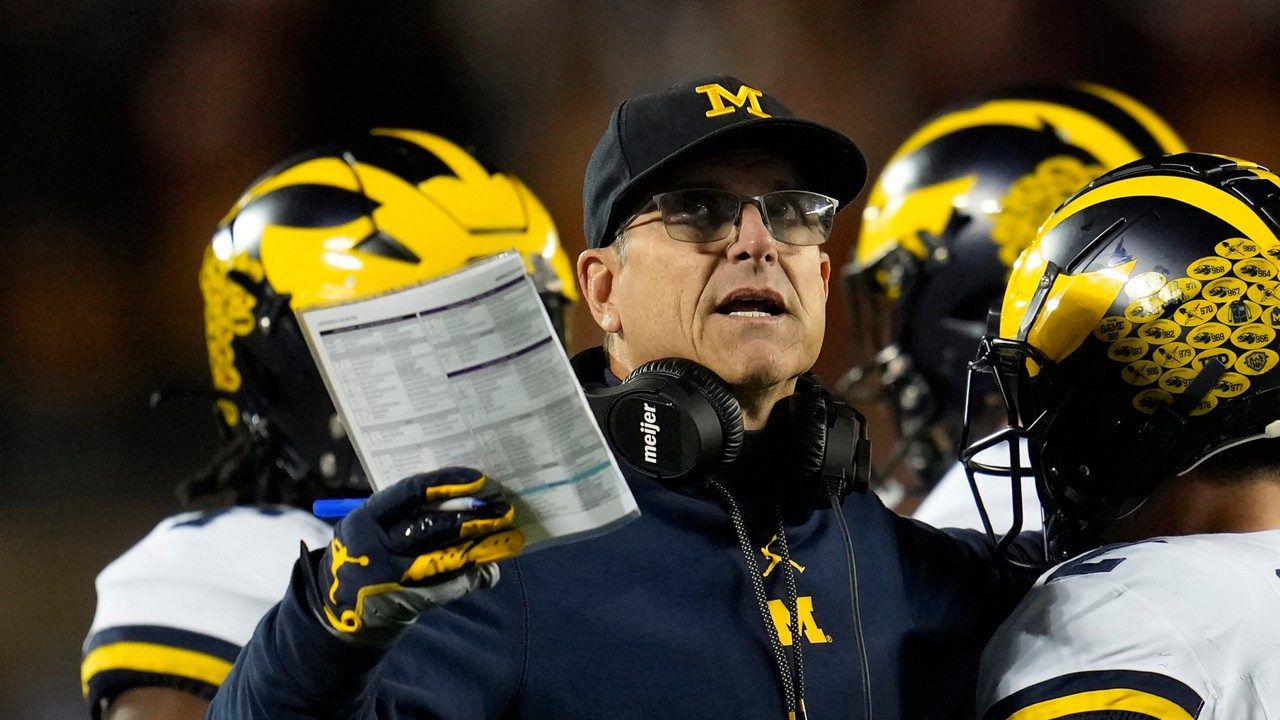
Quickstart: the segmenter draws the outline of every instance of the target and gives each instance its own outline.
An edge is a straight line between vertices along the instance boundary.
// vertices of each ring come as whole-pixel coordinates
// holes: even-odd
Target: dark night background
[[[176,508],[174,483],[201,465],[216,442],[211,412],[194,401],[146,409],[148,391],[163,385],[203,383],[207,373],[197,272],[203,248],[217,222],[246,184],[270,165],[307,145],[375,125],[420,127],[471,145],[490,163],[521,177],[549,206],[571,256],[581,251],[581,179],[586,160],[614,105],[623,97],[706,72],[728,72],[779,97],[797,112],[847,132],[863,147],[874,173],[916,124],[942,105],[1007,85],[1069,79],[1098,81],[1131,93],[1165,116],[1192,147],[1280,166],[1280,3],[948,1],[838,2],[725,0],[629,3],[577,0],[498,2],[305,2],[301,0],[0,0],[0,160],[0,466],[4,494],[0,504],[0,716],[25,720],[84,716],[78,688],[79,645],[93,615],[95,573]],[[844,304],[835,293],[821,374],[834,380],[849,362]],[[858,217],[857,207],[843,214],[830,250],[837,265],[845,261]],[[579,348],[597,337],[585,308],[576,308],[572,322]]]

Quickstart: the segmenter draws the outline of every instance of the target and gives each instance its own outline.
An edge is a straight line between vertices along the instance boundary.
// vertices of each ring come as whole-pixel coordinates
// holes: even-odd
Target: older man
[[[607,344],[574,359],[580,380],[592,395],[626,392],[655,375],[680,388],[669,404],[706,403],[721,426],[690,441],[706,462],[674,474],[626,461],[625,442],[606,427],[643,514],[638,520],[602,537],[521,556],[508,509],[496,506],[463,521],[440,511],[437,498],[477,492],[481,473],[456,468],[422,475],[382,492],[338,525],[334,545],[299,561],[289,595],[264,620],[215,700],[210,717],[442,717],[958,718],[971,716],[979,649],[1031,580],[997,572],[977,535],[953,537],[891,514],[869,492],[853,491],[856,415],[831,399],[809,375],[824,336],[830,260],[822,250],[837,208],[851,200],[866,178],[857,147],[837,132],[793,117],[774,97],[730,77],[713,77],[626,101],[617,109],[590,162],[584,195],[589,248],[578,261],[578,279]],[[418,539],[392,539],[391,528],[409,528]],[[703,417],[679,432],[700,432]]]

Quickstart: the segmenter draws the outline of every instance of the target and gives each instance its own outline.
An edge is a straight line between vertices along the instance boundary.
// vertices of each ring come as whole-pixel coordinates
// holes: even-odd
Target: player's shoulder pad
[[[326,546],[333,532],[327,524],[298,509],[284,506],[237,506],[214,510],[183,513],[162,520],[149,534],[106,567],[98,576],[98,590],[135,581],[164,579],[210,586],[231,585],[240,593],[253,593],[266,585],[280,588],[282,560],[286,579],[289,565],[297,558],[300,541],[312,548]]]
[[[983,718],[1062,717],[1066,708],[1076,713],[1129,710],[1145,717],[1195,719],[1218,679],[1248,675],[1249,669],[1267,661],[1265,649],[1280,644],[1280,633],[1269,620],[1277,610],[1276,575],[1277,539],[1258,534],[1169,537],[1101,548],[1083,554],[1046,572],[988,645],[982,659],[979,705],[988,710]],[[1038,713],[1018,714],[1033,705]]]
[[[263,614],[283,596],[301,542],[314,549],[328,543],[332,533],[328,525],[297,509],[276,506],[241,506],[219,510],[187,513],[162,520],[147,536],[104,569],[97,579],[98,602],[92,627],[85,642],[81,686],[96,713],[101,700],[111,698],[132,687],[151,686],[177,687],[210,698]]]

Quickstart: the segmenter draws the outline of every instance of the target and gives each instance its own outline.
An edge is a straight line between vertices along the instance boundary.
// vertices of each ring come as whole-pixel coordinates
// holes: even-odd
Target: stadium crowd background
[[[592,144],[618,98],[701,73],[728,72],[781,97],[806,116],[847,132],[865,150],[873,174],[918,122],[949,102],[1017,83],[1074,79],[1098,81],[1131,93],[1165,116],[1192,147],[1280,166],[1280,5],[1266,0],[1077,3],[919,0],[761,3],[753,0],[623,3],[575,0],[432,3],[427,2],[8,0],[0,1],[0,107],[0,200],[0,598],[5,624],[0,650],[0,716],[22,720],[84,716],[78,685],[79,645],[92,618],[95,573],[175,508],[174,483],[200,466],[216,443],[207,403],[177,400],[148,411],[149,391],[162,386],[202,387],[207,373],[196,273],[209,234],[240,190],[269,165],[310,144],[375,125],[421,127],[473,146],[482,158],[521,177],[550,208],[571,256],[581,250],[581,180]],[[826,348],[817,370],[835,380],[849,363],[843,298],[834,287]],[[846,260],[859,215],[857,206],[843,215],[829,250],[838,266]],[[575,350],[597,340],[589,315],[581,306],[570,315]]]

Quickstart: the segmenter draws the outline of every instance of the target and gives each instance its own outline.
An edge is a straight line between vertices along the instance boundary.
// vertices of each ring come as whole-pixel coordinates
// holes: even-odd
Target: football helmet
[[[1039,224],[1069,195],[1106,170],[1138,158],[1182,151],[1184,145],[1162,119],[1132,98],[1098,85],[1078,83],[1062,86],[1009,90],[949,109],[927,121],[891,157],[874,186],[865,209],[854,256],[844,269],[853,335],[855,365],[842,386],[869,395],[877,391],[894,413],[900,437],[880,475],[892,472],[886,466],[905,460],[928,491],[955,461],[964,398],[966,366],[986,328],[987,311],[1000,300],[1011,264],[1031,241]]]
[[[290,158],[254,182],[220,223],[205,253],[199,281],[205,304],[206,337],[218,416],[228,436],[249,439],[281,473],[258,473],[260,486],[271,476],[278,487],[241,490],[240,501],[306,501],[305,496],[364,494],[370,489],[295,319],[294,311],[308,306],[375,295],[450,273],[477,259],[510,250],[521,254],[562,337],[564,310],[577,296],[573,272],[548,212],[518,179],[487,169],[460,147],[438,136],[414,130],[379,129],[348,144],[318,148]],[[293,484],[291,493],[278,485]]]
[[[1031,246],[1014,265],[1000,314],[998,332],[984,338],[970,372],[971,383],[992,382],[1003,401],[1008,426],[970,445],[970,416],[965,418],[963,461],[970,472],[1019,475],[1018,438],[1026,438],[1054,556],[1062,557],[1095,545],[1106,525],[1136,510],[1162,480],[1187,471],[1229,449],[1217,462],[1242,454],[1278,459],[1275,444],[1257,442],[1280,435],[1280,227],[1280,178],[1255,164],[1214,155],[1185,153],[1133,162],[1104,175],[1073,196],[1045,222]],[[973,460],[978,451],[1007,442],[1012,460],[1007,468],[993,468]]]

